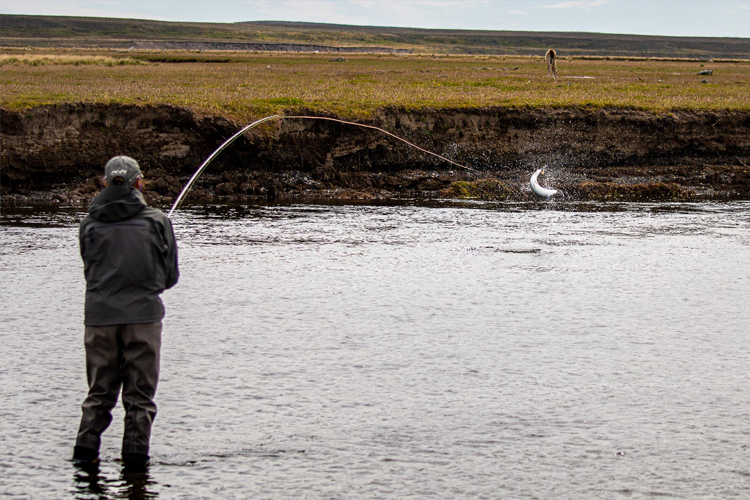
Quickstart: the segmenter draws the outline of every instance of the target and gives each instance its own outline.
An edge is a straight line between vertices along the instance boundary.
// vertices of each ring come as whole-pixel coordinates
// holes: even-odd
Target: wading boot
[[[75,466],[82,467],[86,467],[98,463],[99,459],[99,452],[91,448],[80,446],[74,446],[74,452],[72,460]]]
[[[141,472],[146,470],[148,465],[149,457],[147,454],[137,453],[122,453],[122,459],[125,470],[129,472]]]

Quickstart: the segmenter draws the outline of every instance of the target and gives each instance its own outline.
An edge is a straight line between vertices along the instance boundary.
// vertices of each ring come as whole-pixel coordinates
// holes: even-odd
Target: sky
[[[426,28],[539,31],[573,31],[676,36],[750,37],[750,0],[457,0],[137,0],[0,0],[0,14],[59,15],[225,23],[264,20],[299,21],[325,23]]]

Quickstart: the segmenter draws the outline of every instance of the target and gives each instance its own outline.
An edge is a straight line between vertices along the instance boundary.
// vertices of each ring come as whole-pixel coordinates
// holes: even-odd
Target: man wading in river
[[[176,244],[170,220],[159,210],[148,207],[141,193],[144,183],[138,163],[130,157],[118,156],[110,160],[105,167],[105,187],[91,203],[88,215],[80,223],[79,240],[87,285],[85,305],[85,336],[86,364],[89,393],[82,406],[83,413],[72,460],[81,466],[98,460],[101,436],[112,420],[111,410],[115,405],[121,388],[125,412],[122,458],[126,466],[144,466],[148,460],[151,427],[157,411],[153,399],[158,381],[162,324],[164,309],[160,294],[177,283],[179,275]]]

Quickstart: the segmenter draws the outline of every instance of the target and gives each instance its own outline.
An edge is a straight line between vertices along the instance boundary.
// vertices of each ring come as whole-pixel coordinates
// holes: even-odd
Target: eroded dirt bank
[[[632,110],[542,109],[481,108],[477,109],[420,110],[384,109],[366,123],[383,128],[414,143],[476,170],[468,172],[421,152],[377,131],[326,121],[284,119],[260,126],[236,141],[214,161],[192,191],[189,200],[237,200],[301,196],[343,198],[432,197],[477,197],[491,199],[531,199],[527,180],[534,170],[548,164],[543,183],[557,188],[566,199],[666,200],[695,198],[750,199],[750,112],[679,112],[660,114]],[[245,125],[219,117],[200,117],[187,110],[169,106],[152,107],[74,104],[36,108],[20,112],[0,109],[2,144],[0,159],[3,203],[30,203],[35,201],[86,202],[99,190],[103,166],[111,156],[124,153],[139,160],[148,182],[147,191],[152,201],[165,203],[177,195],[191,174],[221,143]],[[297,108],[293,114],[311,114]]]

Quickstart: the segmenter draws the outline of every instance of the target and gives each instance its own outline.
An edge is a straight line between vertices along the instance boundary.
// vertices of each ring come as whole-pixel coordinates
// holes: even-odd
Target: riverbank
[[[700,199],[750,199],[750,111],[686,111],[663,113],[623,109],[541,109],[485,107],[453,109],[427,109],[383,108],[362,123],[381,128],[473,170],[464,170],[420,151],[375,130],[326,121],[299,119],[274,120],[250,131],[219,156],[196,184],[188,201],[235,201],[303,197],[346,199],[380,199],[406,197],[477,198],[499,200],[533,200],[527,178],[537,168],[548,165],[542,183],[559,189],[561,198],[576,200],[616,200],[639,201]],[[19,204],[38,202],[85,203],[99,191],[102,166],[114,154],[127,154],[139,159],[146,177],[149,201],[166,204],[175,197],[198,166],[225,140],[245,125],[220,116],[200,115],[181,107],[89,104],[39,106],[23,111],[0,109],[3,148],[0,155],[3,204]],[[289,109],[287,115],[321,115],[310,109]]]

